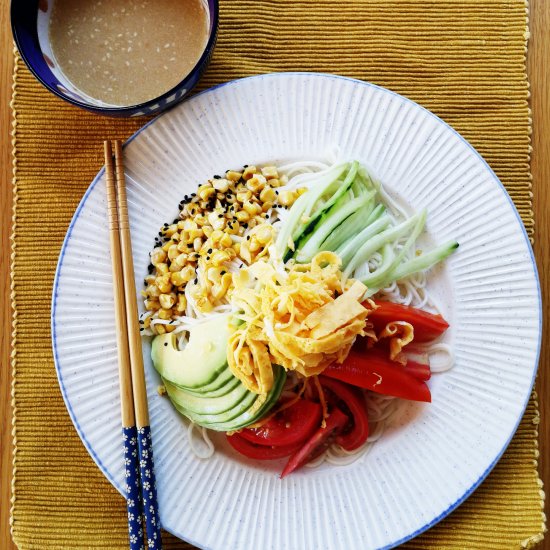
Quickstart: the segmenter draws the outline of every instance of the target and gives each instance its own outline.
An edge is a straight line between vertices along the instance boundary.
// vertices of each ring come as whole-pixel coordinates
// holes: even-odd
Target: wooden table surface
[[[12,175],[11,150],[11,115],[9,106],[12,83],[12,56],[13,46],[9,24],[9,0],[0,0],[0,308],[2,315],[0,334],[0,548],[6,550],[16,548],[11,541],[9,526],[11,461],[10,350],[11,317],[9,296],[10,230],[12,211],[11,179]],[[550,0],[530,0],[531,39],[529,45],[528,66],[532,93],[531,104],[533,115],[533,145],[532,166],[536,232],[535,254],[537,259],[543,292],[546,335],[550,335],[550,319],[547,301],[550,297],[550,223],[547,205],[550,195]],[[548,493],[546,513],[550,518],[550,348],[548,338],[544,338],[537,386],[541,410],[540,439],[540,473]],[[538,548],[550,550],[550,534]]]

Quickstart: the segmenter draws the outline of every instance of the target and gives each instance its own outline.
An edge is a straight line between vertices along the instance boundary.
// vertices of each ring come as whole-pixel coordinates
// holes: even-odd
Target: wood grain
[[[11,458],[10,361],[10,316],[9,281],[11,206],[11,125],[9,104],[11,96],[12,72],[12,44],[9,23],[9,0],[0,0],[0,307],[2,314],[2,323],[0,331],[0,549],[12,550],[16,547],[11,542],[9,526]],[[550,196],[550,156],[548,146],[550,135],[550,80],[548,75],[550,64],[550,0],[530,0],[531,37],[528,62],[532,94],[533,126],[533,149],[532,164],[535,216],[537,227],[535,249],[539,270],[544,301],[545,327],[550,323],[547,301],[550,297],[550,221],[548,211]],[[544,338],[537,386],[541,410],[540,439],[540,470],[546,489],[550,490],[550,347],[547,343],[548,338]],[[550,550],[550,536],[538,546],[538,550]],[[550,516],[549,498],[547,498],[546,514]],[[546,335],[550,332],[550,328],[545,328]]]
[[[10,354],[11,323],[9,267],[10,263],[10,241],[12,200],[11,183],[12,172],[11,159],[11,115],[9,104],[11,99],[13,46],[9,22],[9,1],[1,0],[0,13],[0,308],[2,319],[0,334],[0,549],[9,550],[16,548],[11,541],[9,523],[12,452],[11,439],[11,408],[10,385],[11,377]]]
[[[546,515],[550,518],[550,346],[547,338],[550,333],[550,314],[548,303],[550,296],[550,218],[549,214],[550,190],[550,157],[548,143],[550,136],[550,2],[546,0],[531,0],[530,24],[531,38],[528,53],[528,69],[531,86],[531,106],[533,119],[532,152],[531,168],[533,179],[534,206],[536,227],[535,254],[537,260],[543,299],[543,310],[544,314],[542,347],[537,384],[541,414],[541,422],[539,428],[539,440],[540,450],[539,471],[546,490]],[[550,534],[547,533],[544,541],[539,545],[539,549],[550,550]]]

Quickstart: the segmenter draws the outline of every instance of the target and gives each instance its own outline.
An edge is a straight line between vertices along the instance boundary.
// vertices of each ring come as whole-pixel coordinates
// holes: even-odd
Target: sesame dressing
[[[89,96],[108,104],[119,106],[135,105],[155,98],[177,85],[193,68],[203,53],[208,37],[208,17],[201,0],[55,0],[52,10],[49,33],[51,45],[57,64],[74,86]]]

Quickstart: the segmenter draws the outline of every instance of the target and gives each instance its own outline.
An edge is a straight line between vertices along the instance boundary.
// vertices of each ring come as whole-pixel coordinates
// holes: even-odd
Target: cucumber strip
[[[314,205],[327,189],[343,174],[350,164],[345,163],[332,167],[323,174],[318,176],[320,177],[309,190],[298,198],[290,210],[288,219],[285,220],[281,227],[276,242],[276,248],[280,255],[285,257],[288,247],[288,241],[295,233],[299,228],[302,216],[306,213],[310,212]]]
[[[296,261],[300,263],[306,263],[312,259],[315,254],[319,251],[322,243],[335,228],[344,220],[361,208],[374,196],[374,190],[350,201],[348,201],[346,197],[342,197],[319,221],[313,232],[307,240],[297,251],[295,255]]]
[[[371,297],[381,290],[389,285],[394,281],[399,281],[413,274],[430,268],[444,259],[454,252],[459,247],[459,243],[455,241],[450,241],[435,248],[427,253],[406,262],[397,267],[378,287],[369,287],[365,294],[365,298]]]
[[[325,248],[325,244],[333,237],[330,235],[322,246],[322,250],[331,250],[336,251],[345,247],[348,241],[355,238],[360,231],[367,228],[382,216],[382,214],[386,212],[386,208],[382,205],[378,205],[373,208],[374,203],[373,201],[369,201],[364,209],[353,215],[357,217],[357,224],[356,231],[348,235],[345,239],[336,237],[335,240],[341,241],[333,248]],[[332,234],[336,235],[336,231]],[[385,228],[383,226],[381,230]]]
[[[373,201],[371,200],[361,209],[347,218],[325,239],[320,248],[321,250],[334,251],[359,232],[368,224],[364,221],[369,219],[374,209]]]
[[[370,174],[366,168],[364,166],[360,165],[358,172],[359,175],[362,179],[366,186],[367,186],[372,189],[379,190],[380,184],[374,180],[372,178]]]
[[[354,183],[358,168],[358,164],[355,160],[351,165],[343,182],[337,186],[336,190],[330,198],[316,209],[306,224],[300,227],[300,232],[293,232],[292,238],[296,245],[306,236],[315,230],[316,230],[316,226],[321,219],[348,191]],[[309,213],[305,212],[303,213],[306,215]]]
[[[386,211],[386,209],[384,205],[380,204],[378,204],[372,211],[364,223],[364,227],[368,226],[381,217]]]
[[[299,197],[295,202],[289,212],[289,216],[288,217],[281,226],[276,241],[276,249],[281,256],[284,256],[288,248],[288,243],[291,238],[294,228],[300,221],[304,211],[308,203],[308,191]]]
[[[371,238],[361,246],[353,256],[347,265],[344,272],[344,276],[348,278],[358,266],[369,259],[373,253],[380,249],[384,244],[395,241],[412,229],[416,225],[421,214],[417,214],[397,226],[390,227]]]
[[[377,274],[381,272],[386,273],[391,270],[393,265],[396,258],[396,255],[394,250],[393,243],[387,243],[382,247],[381,254],[381,261],[379,266],[373,271],[361,278],[356,276],[353,278],[357,278],[363,282],[369,278],[374,280],[377,278]],[[368,287],[374,285],[367,285],[365,282],[364,284]]]
[[[391,219],[388,215],[383,215],[364,228],[360,233],[345,243],[335,251],[341,259],[344,266],[346,266],[363,243],[385,230],[391,224]],[[374,212],[370,215],[373,217]]]
[[[386,265],[379,267],[375,272],[361,279],[364,284],[368,287],[373,286],[380,286],[387,277],[390,274],[400,265],[411,247],[413,246],[420,234],[424,228],[427,214],[426,210],[423,210],[420,215],[416,224],[411,233],[408,237],[405,243],[399,252],[394,258],[392,262]]]
[[[428,269],[444,259],[454,252],[459,247],[459,243],[456,241],[450,241],[437,247],[426,253],[407,261],[396,267],[396,268],[391,274],[391,280],[400,280],[416,272]]]
[[[307,201],[306,209],[303,211],[306,215],[310,216],[318,200],[322,198],[327,192],[330,196],[338,189],[339,185],[335,185],[343,174],[349,169],[349,163],[344,163],[342,164],[336,165],[316,180],[305,194]]]

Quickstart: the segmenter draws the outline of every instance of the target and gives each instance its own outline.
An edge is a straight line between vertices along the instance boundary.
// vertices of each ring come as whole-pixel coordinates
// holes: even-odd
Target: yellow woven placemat
[[[479,150],[505,184],[521,214],[529,235],[533,238],[529,165],[530,127],[525,59],[527,32],[527,10],[524,0],[419,1],[415,0],[300,0],[222,0],[220,35],[215,55],[201,87],[244,76],[272,71],[301,70],[333,72],[375,82],[418,101],[448,121]],[[14,90],[14,203],[12,296],[15,313],[13,338],[14,466],[12,522],[14,539],[21,549],[127,548],[125,502],[104,478],[86,452],[71,423],[59,392],[50,345],[50,302],[53,277],[62,240],[77,203],[101,164],[101,142],[107,138],[126,138],[145,120],[114,120],[87,114],[63,103],[43,90],[17,57]],[[475,494],[447,519],[407,545],[411,549],[512,549],[533,546],[544,533],[543,495],[536,469],[538,412],[535,396],[507,453]],[[186,544],[165,536],[166,548],[191,548]]]

